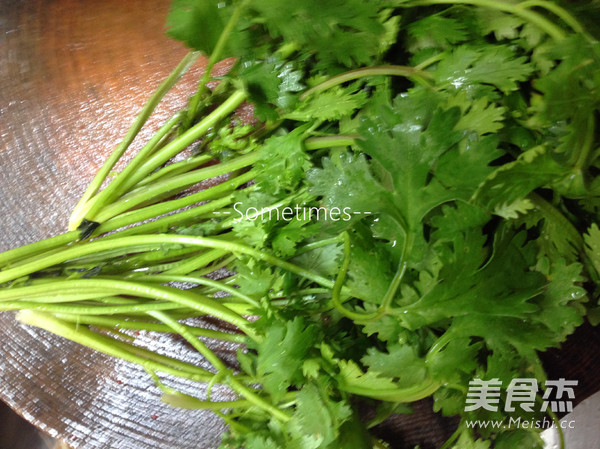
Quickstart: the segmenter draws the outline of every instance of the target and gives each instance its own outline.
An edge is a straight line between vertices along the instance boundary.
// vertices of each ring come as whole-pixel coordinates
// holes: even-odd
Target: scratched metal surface
[[[5,250],[64,232],[70,212],[92,176],[126,130],[145,100],[185,53],[185,48],[163,36],[163,23],[168,4],[167,0],[89,1],[1,0],[0,10],[0,250]],[[0,313],[0,398],[27,419],[52,435],[63,438],[74,448],[215,448],[224,427],[213,414],[197,411],[177,410],[161,404],[158,390],[140,368],[99,354],[41,331],[16,324],[11,313]],[[197,68],[165,102],[134,146],[139,148],[140,144],[170,111],[184,104],[187,90],[194,85]],[[169,339],[141,334],[138,339],[158,350],[176,351],[184,358],[201,364],[199,357],[184,346]],[[180,384],[190,392],[199,387]],[[230,348],[223,348],[226,356],[232,356]]]

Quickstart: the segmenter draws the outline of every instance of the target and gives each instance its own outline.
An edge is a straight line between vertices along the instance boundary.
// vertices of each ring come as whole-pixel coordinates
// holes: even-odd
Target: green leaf
[[[172,0],[166,24],[167,34],[174,39],[182,41],[190,48],[201,51],[207,55],[211,55],[224,29],[232,14],[235,7],[230,4],[221,4],[213,0]],[[242,26],[238,24],[229,37],[224,48],[224,52],[220,54],[221,58],[243,55],[248,43],[246,34]]]
[[[489,8],[478,8],[477,12],[478,14],[481,26],[481,34],[485,36],[493,33],[496,40],[510,39],[514,39],[520,36],[520,29],[525,23],[523,19],[513,14],[508,14]]]
[[[261,190],[275,196],[283,191],[294,191],[304,177],[305,171],[309,169],[311,165],[303,144],[307,127],[301,126],[282,136],[273,136],[266,140],[260,151],[260,159],[255,165],[257,169],[256,183]]]
[[[341,66],[351,67],[372,64],[379,54],[380,42],[384,39],[386,30],[382,22],[384,18],[380,14],[383,4],[379,1],[347,0],[332,0],[325,2],[314,0],[305,0],[301,2],[293,2],[282,0],[252,0],[251,6],[261,17],[273,38],[282,38],[283,42],[292,44],[303,52],[316,55],[317,66],[321,68],[335,68]]]
[[[312,95],[308,99],[301,103],[291,112],[286,114],[284,117],[289,119],[301,121],[311,121],[315,120],[319,121],[338,120],[344,117],[352,115],[354,112],[365,104],[367,100],[367,95],[365,91],[361,91],[355,92],[355,88],[351,87],[349,88],[343,88],[339,87],[331,88],[316,95]]]
[[[593,266],[596,271],[596,273],[600,273],[600,230],[597,224],[593,223],[588,230],[587,234],[584,234],[585,248],[586,253]]]
[[[556,179],[561,179],[565,176],[567,168],[556,162],[550,150],[544,147],[538,146],[524,152],[514,161],[504,164],[495,169],[479,187],[474,197],[476,201],[491,210],[512,205],[516,202],[522,200],[534,189],[552,184]]]
[[[272,245],[273,249],[278,256],[286,258],[293,255],[296,251],[297,245],[307,238],[314,235],[318,231],[319,225],[315,223],[311,224],[310,220],[304,220],[295,217],[282,227],[275,230],[275,234],[272,238]]]
[[[310,449],[326,448],[339,438],[339,428],[352,414],[350,407],[345,402],[337,402],[328,397],[326,389],[320,388],[310,383],[305,385],[297,395],[296,401],[297,403],[296,410],[288,426],[295,439],[291,446],[295,448]]]
[[[261,377],[264,388],[272,395],[275,400],[281,399],[290,385],[294,385],[302,380],[302,366],[309,351],[316,342],[317,333],[314,326],[307,326],[303,318],[297,317],[291,321],[283,322],[272,320],[267,329],[263,340],[257,347],[258,358],[257,363],[257,374]]]
[[[453,87],[460,90],[470,90],[474,84],[485,84],[494,86],[505,94],[518,89],[518,83],[525,80],[532,73],[533,69],[524,56],[516,57],[512,49],[508,46],[492,45],[480,47],[459,46],[447,57],[441,60],[437,69],[433,73],[438,85],[447,88]]]
[[[415,348],[408,345],[394,344],[387,347],[387,353],[379,351],[374,348],[370,348],[365,356],[361,360],[362,363],[369,367],[369,370],[380,374],[387,377],[396,379],[396,384],[401,387],[407,387],[424,382],[426,374],[425,360],[417,355]]]
[[[460,107],[463,114],[456,126],[457,130],[466,130],[475,132],[480,135],[491,133],[497,133],[503,126],[503,122],[505,112],[505,108],[496,106],[484,97],[469,101],[465,91],[462,91],[457,95],[455,100],[449,102],[448,107],[456,105]]]
[[[523,247],[524,234],[514,237],[507,236],[496,242],[494,256],[486,262],[482,249],[485,239],[478,229],[457,234],[451,244],[440,245],[436,250],[442,263],[440,270],[431,281],[417,285],[419,299],[398,312],[399,318],[410,330],[451,317],[468,316],[475,321],[488,322],[494,317],[522,317],[538,309],[528,301],[539,294],[543,285],[543,277],[538,273],[530,272],[531,256],[530,249]],[[493,332],[493,326],[488,327]]]
[[[391,378],[383,376],[376,372],[371,371],[363,372],[357,364],[350,360],[340,360],[338,363],[340,371],[337,378],[343,389],[348,389],[358,394],[366,396],[377,397],[377,394],[383,390],[396,390],[396,385]]]
[[[408,32],[414,41],[410,46],[410,50],[414,52],[428,47],[448,48],[455,44],[466,40],[468,34],[463,23],[457,20],[439,15],[431,15],[417,21],[411,23],[408,28]]]
[[[495,441],[494,449],[511,449],[519,447],[520,448],[542,449],[546,446],[539,433],[536,429],[521,429],[523,428],[500,432]]]
[[[302,254],[293,258],[292,262],[302,267],[309,269],[316,274],[331,278],[337,274],[341,260],[343,247],[340,245],[329,245],[323,247],[317,248]]]
[[[445,189],[435,178],[431,179],[429,175],[438,158],[458,142],[463,134],[454,129],[460,118],[460,111],[457,107],[445,110],[435,108],[436,98],[425,94],[395,98],[393,107],[382,105],[372,112],[377,116],[365,118],[360,131],[363,139],[358,142],[360,149],[377,161],[389,174],[394,187],[393,200],[393,207],[382,204],[384,211],[393,216],[399,216],[408,229],[416,229],[424,216],[433,208],[453,198],[454,193]],[[378,202],[373,202],[375,208]],[[421,98],[426,101],[420,103]]]

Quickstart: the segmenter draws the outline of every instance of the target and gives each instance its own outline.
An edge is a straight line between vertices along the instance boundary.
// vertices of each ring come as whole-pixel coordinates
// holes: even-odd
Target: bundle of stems
[[[246,92],[223,81],[212,91],[206,87],[209,77],[203,77],[197,95],[192,97],[187,108],[168,119],[119,173],[114,175],[113,170],[160,101],[200,55],[191,51],[167,78],[143,108],[124,139],[116,148],[90,184],[71,216],[68,233],[0,253],[0,310],[19,310],[18,318],[22,323],[36,326],[101,352],[141,365],[153,376],[162,373],[196,381],[225,384],[240,395],[239,401],[218,403],[194,399],[193,407],[216,409],[256,405],[281,418],[290,419],[287,415],[264,397],[251,379],[235,373],[199,337],[237,343],[260,342],[260,338],[249,324],[248,316],[259,307],[258,300],[235,289],[237,274],[221,268],[230,267],[237,258],[247,256],[267,262],[304,278],[314,284],[312,291],[329,291],[335,283],[304,268],[240,242],[232,232],[234,194],[241,189],[251,190],[256,171],[252,166],[259,160],[258,141],[267,137],[278,127],[273,123],[257,126],[241,123],[234,114],[247,97]],[[128,329],[180,334],[212,364],[211,371],[140,347],[130,341]],[[353,135],[308,138],[304,144],[308,151],[352,143]],[[179,321],[208,315],[235,327],[235,332],[193,326]],[[222,135],[231,136],[234,127],[236,152],[226,158],[213,150]],[[343,242],[341,237],[307,245],[304,251]],[[273,292],[274,306],[286,304],[284,292]],[[169,401],[188,404],[170,390]],[[177,288],[174,283],[185,283],[186,289]],[[207,225],[198,233],[195,229]],[[290,400],[287,394],[282,403]]]

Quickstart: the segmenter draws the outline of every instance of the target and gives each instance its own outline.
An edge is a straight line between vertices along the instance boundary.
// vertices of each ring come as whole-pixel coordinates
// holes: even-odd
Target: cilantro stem
[[[201,217],[205,215],[212,215],[212,212],[230,204],[233,200],[233,196],[229,195],[222,198],[213,200],[208,203],[175,213],[171,215],[165,216],[153,221],[118,231],[114,234],[107,235],[104,239],[111,239],[119,237],[137,234],[150,233],[165,230],[172,226],[193,220],[197,221]],[[97,229],[100,232],[108,232],[156,216],[157,211],[167,208],[166,204],[169,204],[168,209],[179,204],[170,204],[171,202],[159,203],[159,204],[120,215],[108,221]],[[214,187],[215,189],[225,183]],[[170,211],[166,210],[163,214]]]
[[[129,178],[125,180],[122,187],[126,190],[132,187],[187,147],[202,136],[224,118],[231,114],[246,98],[246,92],[239,90],[235,92],[207,116],[176,139],[168,143],[162,148],[151,156],[141,165],[137,169]],[[91,221],[95,221],[93,216],[87,218]]]
[[[178,175],[199,167],[209,162],[214,160],[213,156],[206,154],[201,154],[191,158],[170,164],[149,175],[136,184],[134,187],[140,187],[151,183],[160,178],[164,178],[168,176],[173,176]]]
[[[445,52],[441,52],[427,59],[416,66],[415,65],[415,70],[417,70],[421,71],[435,63],[438,62],[444,58],[446,54]]]
[[[275,418],[282,422],[287,422],[291,419],[290,415],[282,410],[266,401],[253,391],[243,385],[236,379],[231,376],[227,376],[226,383],[230,385],[232,389],[255,405],[270,413]]]
[[[53,237],[32,243],[0,253],[0,265],[5,264],[10,267],[11,265],[20,260],[49,251],[76,241],[80,235],[79,231],[72,231]]]
[[[517,5],[522,8],[527,8],[538,7],[543,8],[551,12],[561,19],[566,24],[574,31],[578,33],[583,33],[584,31],[580,23],[568,12],[563,8],[557,4],[549,1],[541,0],[529,0],[521,2]]]
[[[65,322],[47,314],[24,309],[17,315],[17,319],[24,324],[38,327],[60,336],[108,355],[122,359],[128,362],[135,363],[150,371],[157,371],[196,381],[206,382],[213,378],[214,374],[195,366],[139,348],[125,349],[124,344],[116,340],[93,332],[85,327]],[[156,361],[157,358],[174,364],[171,366]],[[154,357],[150,359],[138,354],[143,354]]]
[[[246,333],[250,338],[256,338],[253,330],[249,328],[248,321],[213,299],[185,291],[162,286],[150,285],[134,282],[129,282],[111,279],[73,279],[37,285],[28,286],[0,291],[0,300],[10,298],[19,295],[18,297],[26,297],[30,294],[37,294],[45,290],[47,294],[60,293],[61,289],[67,288],[84,290],[90,288],[96,291],[103,288],[108,294],[115,294],[134,295],[139,297],[170,302],[210,315],[236,326]],[[152,306],[159,308],[161,303],[144,304],[121,306],[94,306],[73,308],[77,313],[86,314],[98,314],[98,310],[102,308],[107,309],[105,313],[126,313],[132,311],[145,311]],[[15,304],[0,304],[0,308],[8,307],[15,309]],[[62,313],[69,313],[69,308],[62,308]],[[46,306],[48,310],[51,306]]]
[[[303,101],[311,95],[321,92],[330,88],[346,82],[365,77],[374,76],[397,76],[422,78],[426,78],[431,75],[426,72],[418,72],[413,67],[394,65],[388,65],[386,66],[378,66],[366,67],[349,71],[333,77],[310,88],[299,96],[299,100]]]
[[[344,231],[343,236],[344,246],[343,261],[337,276],[332,290],[331,301],[335,309],[344,316],[355,321],[360,321],[374,314],[364,314],[351,311],[344,306],[340,298],[341,293],[350,263],[351,247],[350,238],[348,233]]]
[[[565,39],[565,34],[561,29],[539,14],[525,8],[520,4],[513,4],[501,1],[493,0],[418,0],[413,2],[401,3],[398,6],[410,6],[448,4],[454,5],[457,4],[465,4],[487,8],[494,9],[513,14],[520,17],[536,26],[545,32],[555,40],[558,41]]]
[[[180,199],[163,202],[119,215],[101,224],[92,235],[98,235],[126,227],[144,220],[156,217],[208,199],[217,197],[246,183],[254,177],[254,173],[248,172],[214,186]],[[229,196],[219,199],[214,199],[209,203],[198,206],[131,228],[124,229],[104,238],[108,239],[133,234],[149,233],[192,220],[196,220],[204,214],[208,214],[229,204],[233,201],[233,197]],[[42,254],[47,255],[59,248],[69,244],[75,244],[81,234],[76,230],[0,253],[0,264],[9,264],[8,267],[27,259],[37,259]]]
[[[269,254],[243,244],[211,238],[176,235],[157,234],[155,235],[131,236],[90,242],[85,245],[72,247],[55,254],[51,254],[47,256],[20,266],[0,272],[0,283],[6,282],[61,263],[87,255],[96,253],[100,251],[144,245],[178,244],[223,249],[235,253],[245,254],[279,267],[329,288],[333,288],[333,282],[323,277],[291,263],[282,260]]]
[[[221,374],[228,371],[224,363],[203,343],[187,331],[186,327],[182,325],[165,314],[160,312],[150,312],[149,315],[161,320],[184,338],[214,366]],[[224,381],[234,390],[253,404],[267,411],[273,416],[283,422],[289,421],[291,417],[285,412],[271,404],[243,385],[236,379],[232,376],[227,376]]]
[[[164,180],[160,180],[150,185],[144,186],[137,189],[122,197],[117,201],[109,205],[101,211],[94,217],[94,221],[102,223],[134,207],[147,201],[176,193],[197,183],[244,168],[255,163],[258,158],[258,153],[250,153],[223,163],[218,164],[196,170],[170,178]],[[191,201],[186,199],[187,202]]]
[[[162,126],[152,137],[148,142],[135,156],[119,174],[101,191],[87,201],[85,205],[77,208],[77,213],[74,211],[70,219],[73,223],[73,226],[78,226],[86,216],[92,217],[104,204],[108,203],[117,196],[123,193],[123,183],[134,171],[152,152],[165,136],[168,135],[179,122],[181,118],[181,113],[177,113]]]
[[[320,240],[315,242],[311,242],[304,245],[300,248],[298,250],[293,256],[297,256],[325,246],[328,246],[333,244],[337,244],[344,241],[344,237],[342,235],[338,236]]]
[[[560,425],[559,420],[555,413],[550,409],[546,409],[546,413],[550,416],[556,427],[559,438],[560,449],[565,449],[566,447],[564,436],[564,434]],[[535,396],[535,401],[541,406],[543,403],[543,398],[539,394]]]
[[[214,410],[215,411],[229,409],[236,409],[236,410],[249,408],[254,406],[253,403],[245,399],[230,401],[206,401],[177,392],[178,393],[164,393],[162,396],[162,401],[169,405],[177,408]]]
[[[160,321],[161,321],[186,340],[218,371],[222,371],[227,369],[223,361],[201,341],[186,328],[188,327],[183,325],[165,313],[160,311],[151,311],[147,314]]]
[[[394,298],[405,274],[407,269],[407,263],[404,259],[400,261],[399,267],[387,290],[380,307],[380,310],[375,318],[371,319],[374,321],[380,318],[386,314],[391,307]]]
[[[86,315],[56,314],[57,318],[62,320],[80,324],[87,324],[112,328],[168,333],[172,333],[172,328],[164,324],[147,321],[140,321],[122,318],[118,318],[106,316]],[[195,336],[236,343],[246,343],[247,337],[243,334],[238,334],[212,330],[191,326],[186,326],[189,332]]]
[[[196,271],[192,273],[188,273],[188,276],[192,276],[199,277],[205,276],[209,274],[227,266],[236,260],[236,256],[234,254],[228,258],[225,258],[218,262],[212,265],[201,270]]]
[[[186,276],[166,274],[152,275],[150,280],[155,280],[159,282],[177,282],[192,283],[194,284],[212,287],[217,291],[221,291],[226,292],[233,296],[242,300],[253,306],[258,307],[259,303],[252,298],[242,293],[237,289],[221,282],[207,278],[187,275]]]
[[[228,254],[227,250],[219,249],[213,249],[215,250],[208,251],[197,256],[186,259],[172,268],[164,272],[165,275],[184,275],[206,266],[212,262]]]
[[[248,3],[249,1],[245,0],[237,5],[220,35],[210,55],[196,93],[190,101],[188,109],[188,114],[187,118],[190,124],[193,121],[198,109],[202,96],[207,92],[207,84],[211,76],[213,67],[218,61],[221,58],[228,40],[243,11]]]
[[[200,55],[200,52],[189,52],[182,60],[155,92],[144,106],[127,133],[125,137],[105,162],[91,182],[76,206],[73,211],[69,224],[69,229],[73,230],[78,227],[82,217],[81,211],[85,208],[88,201],[94,196],[108,176],[115,165],[125,152],[139,132],[163,97],[176,83],[180,78],[193,64]]]
[[[427,364],[431,363],[434,356],[438,353],[450,342],[452,336],[447,330],[434,342],[428,351],[425,358]]]
[[[44,301],[36,301],[34,297],[32,301],[19,300],[10,302],[8,301],[0,303],[0,310],[4,311],[15,310],[32,310],[57,314],[86,315],[104,315],[127,314],[144,314],[149,311],[156,310],[172,310],[182,307],[178,304],[173,302],[148,303],[107,305],[90,304],[81,306],[69,304],[67,305],[57,305],[56,303]]]
[[[312,137],[305,140],[304,145],[306,150],[314,150],[335,147],[346,146],[350,146],[354,144],[356,140],[360,138],[360,135],[356,134],[350,134],[346,135],[341,135],[318,137]]]
[[[385,401],[402,403],[415,402],[429,396],[439,389],[440,385],[430,378],[428,378],[420,384],[405,388],[376,388],[359,385],[353,385],[342,382],[340,385],[340,389],[346,392]]]
[[[559,438],[560,449],[565,449],[566,447],[565,439],[564,434],[558,418],[555,413],[551,410],[546,409],[546,411],[550,416],[556,427]]]
[[[353,320],[361,323],[371,321],[377,321],[389,312],[393,300],[407,269],[407,264],[405,260],[407,255],[409,246],[412,244],[412,239],[409,235],[405,239],[401,259],[399,263],[399,267],[386,292],[381,304],[375,312],[371,313],[360,313],[351,311],[345,308],[340,298],[342,287],[349,267],[351,250],[350,238],[347,232],[343,232],[344,248],[344,259],[333,288],[331,299],[333,305],[341,314]]]

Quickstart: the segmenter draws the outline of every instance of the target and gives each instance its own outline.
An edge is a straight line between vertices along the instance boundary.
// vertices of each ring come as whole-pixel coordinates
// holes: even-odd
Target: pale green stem
[[[158,152],[152,155],[129,179],[125,184],[127,189],[133,186],[165,163],[188,146],[201,137],[219,122],[230,114],[246,99],[247,95],[244,91],[239,90],[235,92],[226,100],[207,116],[179,137],[166,145]]]
[[[303,101],[311,95],[318,93],[343,83],[365,77],[376,76],[392,76],[415,77],[425,78],[431,75],[426,72],[418,72],[413,67],[389,65],[390,66],[380,66],[366,67],[349,71],[333,77],[311,88],[304,92],[299,96],[299,100]]]
[[[176,320],[172,319],[170,316],[163,312],[157,311],[151,311],[147,314],[160,321],[161,321],[172,329],[176,333],[183,337],[187,341],[218,371],[222,371],[228,369],[218,356],[194,335],[190,333],[186,326],[183,325]]]
[[[215,375],[201,368],[178,361],[172,366],[157,362],[124,349],[122,344],[116,340],[97,334],[82,326],[64,322],[48,314],[27,310],[23,310],[17,315],[17,319],[24,324],[38,327],[60,336],[108,355],[122,359],[129,362],[138,364],[147,370],[160,372],[197,381],[207,382]],[[185,365],[188,371],[179,370],[176,365]],[[162,359],[170,359],[163,356]],[[137,348],[142,352],[142,348]]]
[[[92,222],[97,211],[113,200],[124,192],[123,184],[134,172],[152,152],[161,141],[175,126],[181,118],[181,114],[175,114],[172,118],[165,123],[158,131],[127,165],[104,189],[94,196],[89,199],[84,206],[78,208],[77,213],[72,215],[71,220],[78,226],[84,218]]]
[[[192,52],[187,54],[173,71],[155,92],[143,108],[126,135],[124,139],[113,152],[98,172],[86,190],[75,208],[68,229],[73,230],[78,227],[82,217],[80,210],[84,208],[89,199],[94,196],[110,173],[117,162],[123,155],[147,120],[166,93],[173,87],[183,74],[187,71],[200,55],[198,52]]]
[[[162,286],[122,281],[110,279],[79,279],[75,280],[59,281],[42,285],[27,286],[16,289],[0,290],[0,300],[12,297],[16,294],[23,298],[27,298],[28,294],[37,294],[44,289],[50,294],[60,291],[65,288],[78,288],[82,290],[89,288],[94,290],[105,289],[107,293],[130,295],[156,300],[160,300],[184,306],[202,313],[213,316],[236,326],[246,333],[250,338],[255,337],[254,331],[250,329],[248,321],[220,303],[210,298],[183,290]],[[112,306],[113,314],[122,313],[124,307],[130,307],[131,311],[141,311],[150,306],[160,308],[161,302],[127,306]],[[87,308],[81,307],[81,314],[96,314],[97,306]],[[4,303],[0,307],[4,308],[10,304]],[[68,309],[63,309],[62,313],[69,313]]]
[[[258,153],[251,153],[227,162],[210,166],[163,180],[159,180],[151,185],[141,187],[132,191],[115,202],[109,205],[100,211],[93,220],[102,223],[124,212],[150,200],[177,193],[199,182],[232,172],[246,167],[253,164],[258,158]],[[184,200],[189,203],[189,199]]]

